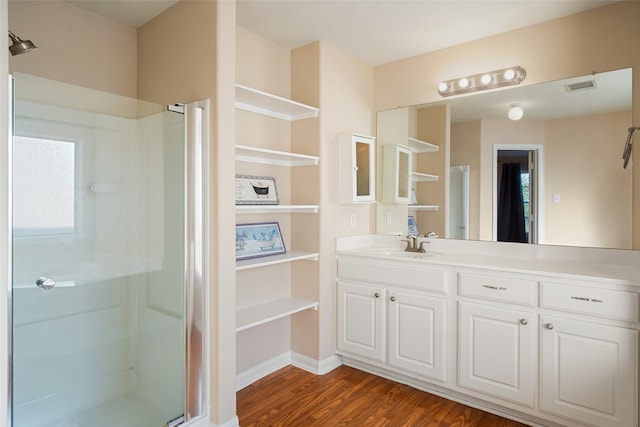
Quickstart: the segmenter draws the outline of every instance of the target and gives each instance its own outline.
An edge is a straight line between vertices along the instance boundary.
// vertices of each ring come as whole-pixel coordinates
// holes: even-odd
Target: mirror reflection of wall
[[[415,186],[418,199],[427,199],[439,209],[435,212],[415,212],[408,206],[404,215],[415,215],[420,230],[435,231],[441,236],[461,239],[496,240],[497,230],[495,224],[497,193],[495,187],[493,152],[497,145],[532,145],[544,148],[544,158],[539,170],[538,231],[539,243],[560,245],[631,249],[632,195],[632,171],[622,169],[621,153],[628,127],[632,125],[631,68],[553,82],[457,97],[429,104],[387,111],[378,113],[378,135],[391,135],[389,116],[405,111],[406,121],[395,120],[396,132],[437,143],[440,149],[436,156],[423,159],[433,173],[440,176],[439,181]],[[468,225],[455,225],[459,201],[455,192],[459,184],[454,182],[451,165],[468,165],[467,209]],[[399,215],[398,207],[387,204],[378,204],[378,232],[388,232],[397,227],[379,223],[391,219],[385,214]],[[524,117],[517,121],[508,120],[508,108],[515,102],[524,108]],[[426,111],[439,108],[446,112],[435,121],[421,120]],[[457,233],[457,227],[462,227],[463,233]]]

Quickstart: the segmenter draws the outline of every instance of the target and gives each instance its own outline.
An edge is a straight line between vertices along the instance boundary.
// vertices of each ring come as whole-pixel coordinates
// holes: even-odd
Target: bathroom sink
[[[423,258],[427,258],[433,256],[431,253],[417,252],[408,252],[403,249],[393,248],[372,248],[367,250],[368,252],[373,253],[377,255],[391,257],[410,258],[414,258],[418,259]]]

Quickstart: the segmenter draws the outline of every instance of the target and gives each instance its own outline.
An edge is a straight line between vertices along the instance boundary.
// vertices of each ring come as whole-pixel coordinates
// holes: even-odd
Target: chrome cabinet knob
[[[375,298],[379,298],[380,296],[380,294],[376,292],[375,295],[374,293]]]
[[[393,295],[390,299],[392,302],[396,301],[396,299]]]
[[[527,319],[523,319],[525,318],[521,319],[520,319],[519,323],[524,326],[526,326],[528,323]]]
[[[545,328],[549,330],[553,330],[554,328],[554,327],[552,323],[547,323],[546,325],[545,323]]]
[[[55,285],[55,281],[51,279],[41,276],[36,280],[35,285],[45,290],[47,290],[52,289]]]

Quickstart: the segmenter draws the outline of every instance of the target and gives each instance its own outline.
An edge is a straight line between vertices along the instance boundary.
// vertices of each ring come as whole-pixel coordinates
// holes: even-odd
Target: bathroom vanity
[[[640,252],[627,251],[430,239],[425,253],[404,251],[406,243],[399,236],[369,235],[338,239],[337,315],[338,319],[337,348],[345,364],[532,425],[638,427],[638,351],[640,272]]]

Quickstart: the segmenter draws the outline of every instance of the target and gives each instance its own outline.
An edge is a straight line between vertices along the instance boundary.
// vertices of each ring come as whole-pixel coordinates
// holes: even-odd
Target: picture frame
[[[235,195],[236,205],[278,205],[279,202],[275,178],[273,177],[245,175],[236,175],[235,182]]]
[[[236,224],[236,261],[248,259],[275,255],[287,253],[278,222],[267,222],[265,223]]]
[[[408,216],[408,234],[418,236],[420,233],[414,216]]]

